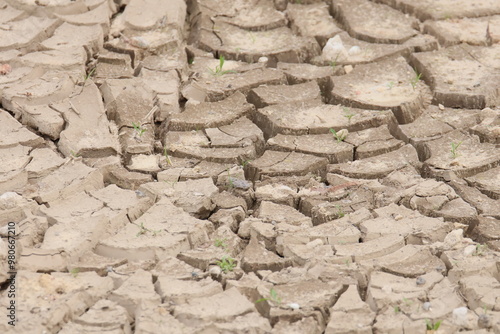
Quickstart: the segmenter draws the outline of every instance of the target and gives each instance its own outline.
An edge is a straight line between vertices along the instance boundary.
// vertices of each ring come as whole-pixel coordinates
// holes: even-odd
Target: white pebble
[[[356,55],[362,52],[361,51],[361,50],[359,46],[353,46],[349,49],[348,54],[352,56],[352,55]]]

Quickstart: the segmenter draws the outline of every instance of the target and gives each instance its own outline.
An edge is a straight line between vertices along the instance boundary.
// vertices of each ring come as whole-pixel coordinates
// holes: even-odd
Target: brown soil
[[[0,333],[190,333],[315,333],[500,333],[500,124],[500,5],[498,0],[168,0],[0,0],[0,309]]]

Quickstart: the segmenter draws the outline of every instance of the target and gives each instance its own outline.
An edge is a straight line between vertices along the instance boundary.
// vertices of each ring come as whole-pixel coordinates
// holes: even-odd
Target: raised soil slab
[[[321,101],[321,93],[318,85],[314,80],[309,82],[300,84],[292,85],[260,86],[250,91],[248,95],[248,101],[256,106],[256,108],[262,108],[271,105],[282,103],[289,103],[313,100]]]
[[[384,124],[394,124],[395,120],[393,114],[390,110],[382,110],[382,111],[353,108],[349,108],[338,105],[328,105],[322,104],[316,101],[308,101],[301,103],[281,104],[270,106],[257,110],[254,120],[258,126],[262,129],[266,138],[273,137],[279,134],[291,135],[324,134],[329,133],[331,128],[337,131],[342,129],[346,129],[351,132],[380,126]]]
[[[445,46],[449,46],[462,43],[481,46],[500,42],[500,15],[495,16],[472,18],[451,19],[435,21],[427,21],[424,25],[424,32],[428,33],[436,37],[441,45]]]
[[[402,168],[408,165],[413,165],[418,163],[417,151],[410,145],[406,145],[392,152],[364,159],[346,163],[329,165],[328,168],[328,172],[343,175],[348,177],[366,179],[373,179],[382,178],[394,171]]]
[[[404,58],[399,57],[394,60],[387,60],[372,64],[366,65],[359,65],[350,73],[341,77],[332,77],[333,87],[331,92],[330,103],[335,104],[339,103],[345,105],[360,108],[381,110],[390,109],[393,111],[399,123],[404,124],[414,121],[424,110],[425,96],[425,86],[419,80],[418,76],[414,71],[407,63]]]
[[[309,173],[315,173],[320,175],[324,174],[326,166],[329,161],[325,158],[321,158],[316,156],[294,152],[283,152],[266,150],[262,156],[248,163],[245,167],[245,175],[250,180],[259,180],[264,177],[282,176],[305,175]]]
[[[244,94],[237,92],[223,100],[216,102],[209,102],[193,105],[187,105],[183,112],[172,116],[168,124],[169,131],[183,131],[198,130],[208,128],[214,128],[229,124],[239,118],[245,116],[250,116],[254,108],[251,104],[247,103]]]
[[[380,61],[395,56],[401,56],[406,54],[416,45],[426,44],[428,42],[410,39],[404,44],[383,44],[372,43],[351,37],[347,32],[342,32],[334,37],[339,39],[338,46],[334,49],[332,53],[327,53],[323,52],[320,56],[314,57],[311,61],[312,64],[320,66],[335,65],[349,65],[366,64],[372,62]]]
[[[287,7],[287,16],[290,21],[292,31],[301,36],[308,36],[316,38],[321,47],[324,47],[328,39],[341,32],[341,30],[330,15],[328,5],[322,3],[304,4],[304,5],[297,3],[289,3]]]
[[[477,138],[465,135],[456,129],[455,131],[446,134],[442,138],[432,141],[424,143],[419,149],[419,155],[425,158],[424,166],[429,174],[435,176],[439,176],[447,172],[452,172],[461,177],[468,177],[485,171],[500,164],[500,153],[498,149],[494,144],[486,143],[480,143]]]
[[[437,51],[417,53],[411,55],[411,61],[415,66],[418,72],[422,74],[424,79],[431,87],[433,94],[433,103],[437,104],[441,104],[447,107],[453,107],[473,109],[480,109],[491,106],[497,105],[500,99],[500,94],[494,87],[500,86],[500,70],[496,64],[487,62],[489,56],[481,53],[487,52],[485,47],[477,47],[454,46]],[[477,53],[472,56],[472,52]],[[483,84],[488,81],[487,85]]]
[[[333,0],[331,3],[332,9],[339,21],[346,27],[346,31],[353,37],[362,40],[373,43],[387,43],[400,44],[418,34],[418,21],[414,18],[405,15],[399,11],[385,5],[376,3],[366,0]]]
[[[449,19],[467,17],[476,17],[500,14],[500,4],[495,0],[480,0],[476,2],[471,2],[467,0],[460,0],[456,1],[448,0],[423,0],[418,2],[411,0],[380,0],[380,1],[388,4],[403,12],[415,15],[419,20],[424,21],[429,19],[436,20]]]
[[[286,27],[282,27],[266,31],[248,31],[226,23],[220,20],[214,20],[213,34],[218,38],[214,39],[204,39],[200,41],[202,48],[211,51],[216,51],[227,59],[241,60],[249,62],[257,62],[259,58],[265,56],[269,58],[271,62],[277,63],[277,61],[298,63],[306,61],[320,53],[320,48],[315,39],[311,37],[299,37],[293,34],[291,30]]]
[[[308,135],[299,136],[278,134],[278,135],[268,140],[266,145],[268,149],[272,150],[290,152],[300,152],[326,158],[328,159],[329,163],[341,163],[353,160],[353,146],[345,142],[339,142],[334,138],[332,134]]]

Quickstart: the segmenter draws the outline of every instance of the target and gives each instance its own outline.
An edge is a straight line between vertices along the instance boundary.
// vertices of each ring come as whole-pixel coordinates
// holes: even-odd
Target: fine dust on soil
[[[0,0],[0,285],[0,333],[172,333],[332,334],[337,333],[500,333],[500,96],[500,1],[489,0]]]

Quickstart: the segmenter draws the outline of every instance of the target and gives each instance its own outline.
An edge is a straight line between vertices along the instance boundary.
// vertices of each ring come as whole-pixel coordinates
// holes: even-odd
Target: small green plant
[[[437,331],[439,328],[442,322],[442,320],[440,320],[436,322],[432,322],[428,319],[426,319],[426,326],[428,331]]]
[[[251,160],[244,160],[241,164],[241,165],[243,168],[251,162]]]
[[[279,297],[277,291],[273,288],[271,288],[269,292],[269,297],[267,298],[262,298],[254,302],[257,303],[255,304],[265,301],[271,301],[279,306],[282,302],[281,298]]]
[[[141,136],[148,130],[144,128],[143,128],[141,124],[139,123],[132,123],[132,125],[134,129],[135,130],[137,135],[139,135],[139,137],[143,137]]]
[[[485,244],[477,244],[476,247],[476,249],[473,254],[475,256],[481,256],[485,255],[486,250],[487,252],[488,246]]]
[[[227,244],[225,239],[216,239],[214,243],[215,247],[217,247],[225,249],[227,248]]]
[[[419,81],[420,81],[422,74],[423,73],[419,73],[416,71],[414,71],[415,76],[411,79],[410,84],[411,84],[413,89],[415,90]]]
[[[337,209],[337,215],[340,219],[341,218],[345,216],[345,213],[343,209],[340,205],[335,205],[335,206]]]
[[[164,149],[163,153],[166,159],[167,164],[171,166],[174,164],[172,162],[169,155],[168,154],[167,149],[165,146]]]
[[[451,144],[451,154],[453,158],[459,157],[457,156],[459,155],[457,151],[458,147],[462,144],[462,141],[461,141],[457,143],[453,142]]]
[[[80,269],[78,268],[72,268],[70,272],[73,277],[75,278],[77,277],[79,272],[80,272]]]
[[[253,44],[254,42],[255,44],[256,40],[255,36],[252,32],[248,32],[250,38]]]
[[[223,66],[225,62],[225,60],[224,56],[220,56],[219,61],[219,65],[216,66],[215,69],[210,69],[209,67],[209,71],[210,71],[212,75],[217,76],[221,76],[225,74],[232,73],[236,72],[235,71],[229,70],[223,70]]]
[[[339,55],[338,53],[336,57],[336,58],[330,62],[330,66],[331,66],[333,71],[335,72],[337,65],[338,65],[337,62]]]
[[[230,173],[230,169],[228,168],[227,167],[228,179],[227,177],[228,183],[228,188],[235,188],[235,186],[233,180],[233,179]]]
[[[390,81],[387,85],[390,91],[394,86],[396,84],[392,81]]]
[[[332,128],[330,128],[330,132],[332,133],[334,137],[337,141],[337,142],[341,142],[342,141],[346,138],[348,133],[346,129],[343,129],[337,132]]]
[[[96,69],[96,67],[94,67],[94,68],[87,73],[88,74],[83,74],[83,79],[84,85],[89,78],[90,80],[90,78],[94,73]]]
[[[348,259],[345,260],[345,264],[348,268],[352,262]]]
[[[72,158],[77,158],[81,156],[81,155],[76,153],[72,150],[71,149],[70,154]]]
[[[236,264],[235,259],[229,256],[224,256],[220,259],[222,260],[217,261],[216,263],[221,269],[224,273],[226,273],[233,270],[236,266]]]
[[[409,305],[413,304],[413,301],[410,300],[404,297],[402,299],[406,306],[411,306]]]
[[[194,57],[190,58],[188,58],[188,64],[191,65],[194,63]]]
[[[395,314],[397,314],[401,312],[401,310],[399,306],[395,306],[394,309]]]
[[[151,230],[145,227],[143,222],[141,222],[141,223],[138,227],[140,228],[139,232],[136,234],[136,238],[137,237],[141,235],[146,234],[148,232],[152,233],[154,237],[155,236],[162,231],[160,230]]]
[[[345,114],[345,115],[343,116],[347,118],[349,123],[351,122],[351,118],[356,115],[354,114],[356,113],[352,113],[349,108],[345,107],[343,107],[343,110]]]

